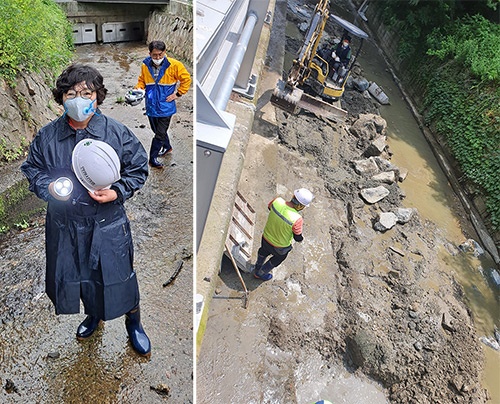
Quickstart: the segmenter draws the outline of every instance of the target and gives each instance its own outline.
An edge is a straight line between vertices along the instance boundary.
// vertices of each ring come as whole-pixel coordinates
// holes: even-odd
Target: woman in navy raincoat
[[[30,189],[40,198],[48,202],[46,220],[46,291],[55,306],[56,314],[66,314],[79,313],[81,299],[87,316],[77,329],[77,339],[85,339],[92,335],[100,322],[126,315],[126,326],[132,346],[140,355],[149,356],[151,351],[150,342],[141,324],[139,305],[139,292],[136,274],[133,268],[133,247],[129,223],[123,203],[145,184],[148,174],[148,158],[145,150],[135,135],[124,125],[101,114],[97,107],[104,101],[107,91],[103,83],[103,76],[91,66],[75,64],[68,67],[58,78],[53,93],[55,100],[65,108],[64,115],[41,128],[31,144],[29,154],[21,169],[29,181]],[[121,166],[120,172],[121,178],[108,189],[89,192],[80,184],[72,170],[72,153],[75,146],[80,140],[88,138],[103,141],[111,146],[117,153]],[[61,197],[54,190],[54,181],[61,176],[70,178],[75,186],[70,196]]]

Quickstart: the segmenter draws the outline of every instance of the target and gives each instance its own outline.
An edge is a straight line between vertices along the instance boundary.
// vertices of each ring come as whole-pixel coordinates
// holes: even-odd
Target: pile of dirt
[[[353,127],[328,121],[306,113],[295,116],[279,111],[279,141],[286,148],[308,158],[321,176],[333,202],[344,216],[343,225],[331,225],[330,230],[332,252],[338,266],[332,269],[337,312],[333,315],[326,313],[323,329],[307,330],[305,325],[292,320],[286,324],[278,317],[270,319],[271,328],[268,341],[288,353],[300,349],[313,349],[327,359],[342,360],[354,371],[361,372],[380,382],[387,389],[390,401],[401,403],[459,402],[478,403],[487,401],[487,393],[480,385],[483,359],[470,315],[462,300],[462,290],[452,277],[440,270],[436,247],[445,244],[433,223],[421,221],[417,211],[405,222],[385,232],[377,231],[374,225],[381,213],[394,211],[404,206],[404,194],[396,182],[382,185],[389,191],[389,196],[376,203],[368,204],[360,196],[360,190],[382,184],[368,175],[360,174],[355,170],[354,161],[366,158],[365,149],[371,139],[360,139],[359,133],[354,134]],[[344,98],[349,104],[349,123],[354,124],[374,112],[374,102],[354,90],[348,90]],[[379,159],[390,165],[391,151],[386,147]],[[304,294],[308,288],[318,286],[301,284]],[[391,167],[399,172],[401,168]]]

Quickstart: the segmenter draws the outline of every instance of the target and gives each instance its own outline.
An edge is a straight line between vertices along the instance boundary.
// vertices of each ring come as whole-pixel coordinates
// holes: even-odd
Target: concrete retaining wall
[[[96,42],[103,42],[102,25],[108,23],[121,23],[144,22],[145,43],[148,43],[153,40],[163,40],[167,45],[167,54],[188,62],[192,66],[193,50],[193,8],[190,2],[179,0],[172,0],[167,5],[137,4],[79,3],[75,1],[63,2],[58,3],[65,13],[69,21],[74,24],[95,24]]]
[[[106,23],[120,22],[124,23],[129,22],[147,21],[153,6],[145,4],[128,5],[124,5],[97,3],[87,3],[68,2],[64,3],[58,3],[65,13],[69,21],[74,24],[82,24],[91,23],[96,24],[96,36],[97,42],[103,42],[102,25]],[[147,31],[147,22],[144,27]]]

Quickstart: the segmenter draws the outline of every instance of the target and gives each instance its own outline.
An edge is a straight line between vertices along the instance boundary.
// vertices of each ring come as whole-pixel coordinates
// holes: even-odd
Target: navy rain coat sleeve
[[[49,143],[56,140],[56,133],[52,128],[55,126],[54,121],[41,129],[35,137],[31,144],[29,153],[26,161],[22,164],[21,169],[23,173],[29,181],[29,190],[34,193],[40,198],[45,201],[54,200],[48,190],[49,184],[57,179],[50,171],[50,163],[46,160],[44,143]]]

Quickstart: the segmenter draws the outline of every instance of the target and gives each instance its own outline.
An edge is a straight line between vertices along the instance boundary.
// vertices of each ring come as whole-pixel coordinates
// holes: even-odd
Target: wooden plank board
[[[238,268],[244,272],[250,272],[252,251],[254,239],[254,230],[256,213],[255,211],[240,192],[238,190],[235,200],[231,221],[229,226],[226,244],[230,250],[230,252],[238,266]]]

